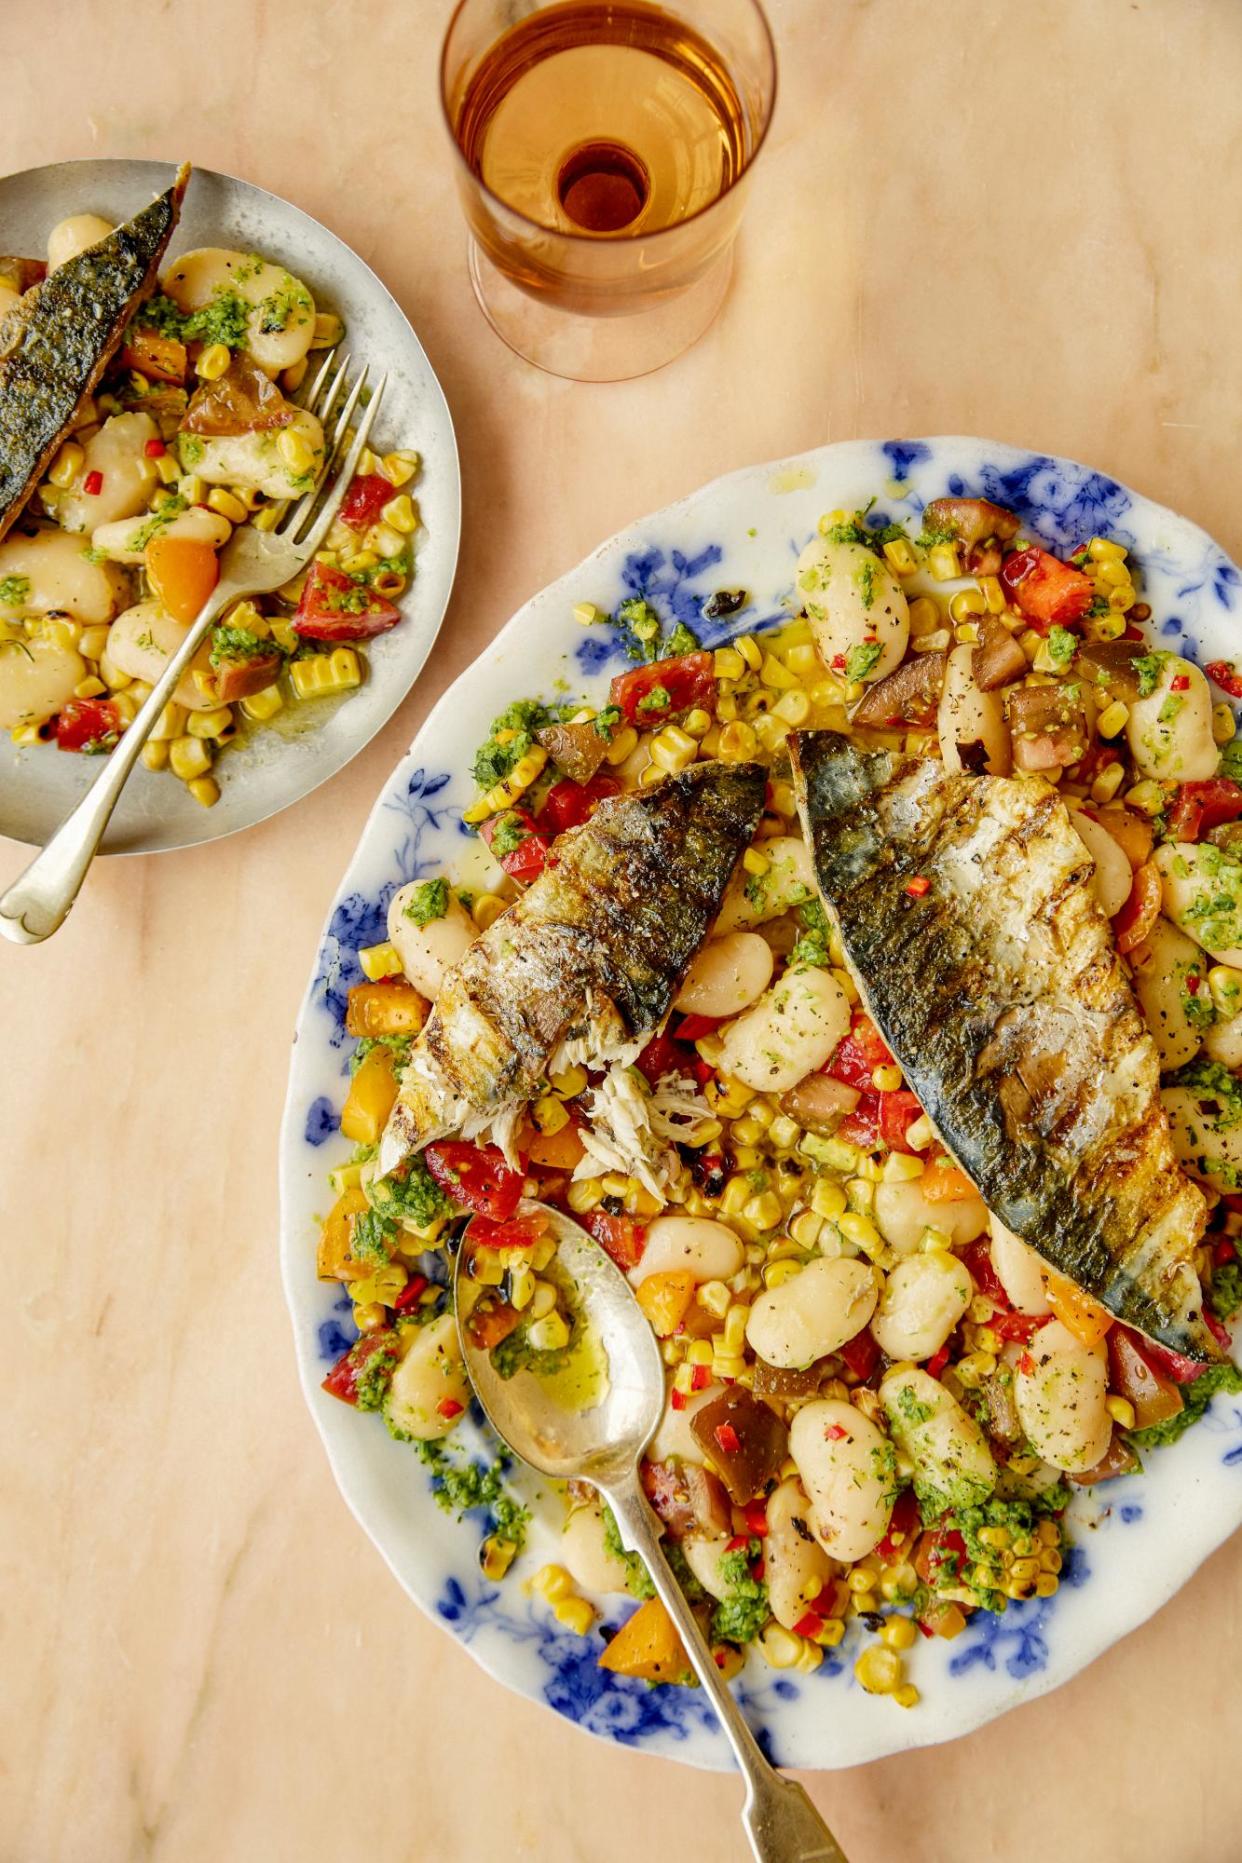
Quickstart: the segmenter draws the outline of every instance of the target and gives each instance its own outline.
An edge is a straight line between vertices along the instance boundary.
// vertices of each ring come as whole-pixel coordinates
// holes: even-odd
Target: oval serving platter
[[[561,1502],[526,1474],[512,1477],[533,1515],[527,1550],[503,1586],[485,1580],[476,1560],[487,1516],[473,1512],[460,1524],[435,1505],[432,1478],[410,1447],[319,1389],[324,1372],[354,1336],[348,1297],[315,1279],[317,1224],[331,1201],[325,1172],[351,1150],[336,1128],[347,1084],[345,993],[360,977],[356,951],[385,938],[385,905],[400,883],[445,869],[469,885],[477,843],[465,838],[460,812],[475,797],[468,764],[491,719],[517,696],[551,696],[558,680],[598,702],[621,661],[610,632],[578,626],[572,605],[586,599],[611,612],[626,594],[643,594],[668,619],[684,619],[709,646],[789,619],[795,558],[822,513],[876,499],[883,515],[909,520],[941,493],[984,495],[1019,512],[1025,530],[1060,551],[1102,531],[1128,544],[1142,569],[1157,631],[1192,658],[1229,657],[1242,611],[1242,575],[1201,529],[1085,466],[971,438],[918,441],[850,442],[731,475],[621,533],[526,605],[440,702],[380,795],[332,908],[298,1023],[281,1143],[282,1265],[302,1384],[344,1498],[410,1595],[499,1680],[603,1738],[705,1767],[729,1767],[729,1752],[698,1691],[619,1679],[598,1668],[599,1632],[580,1639],[556,1624],[546,1603],[526,1596],[520,1579],[554,1556]],[[908,1714],[853,1681],[856,1631],[809,1676],[774,1671],[754,1654],[734,1687],[778,1764],[806,1768],[847,1766],[960,1735],[1067,1680],[1162,1605],[1242,1520],[1242,1401],[1219,1396],[1207,1417],[1174,1447],[1149,1456],[1149,1471],[1082,1493],[1073,1505],[1073,1549],[1056,1596],[974,1616],[957,1640],[922,1642],[910,1663],[923,1700]],[[747,589],[748,605],[723,623],[704,622],[700,606],[717,588]],[[490,1460],[494,1446],[472,1420],[453,1439]],[[614,1628],[632,1607],[618,1598],[604,1600],[604,1623]]]
[[[103,852],[154,852],[210,841],[255,824],[299,800],[342,768],[381,728],[414,683],[437,636],[453,586],[460,532],[460,474],[452,420],[439,382],[405,314],[373,271],[338,237],[296,207],[250,183],[204,169],[194,169],[169,254],[209,245],[254,250],[285,264],[306,282],[319,308],[339,313],[346,325],[345,350],[388,378],[381,423],[381,443],[420,451],[424,467],[415,489],[424,526],[415,539],[415,573],[396,628],[368,644],[369,676],[344,701],[311,705],[279,728],[257,731],[230,747],[220,766],[221,800],[206,811],[168,774],[135,769],[104,838]],[[119,222],[130,217],[172,182],[172,163],[90,158],[25,171],[0,180],[0,217],[7,251],[41,256],[51,227],[70,214],[90,211]],[[59,753],[53,745],[17,750],[5,732],[0,735],[0,834],[42,846],[98,774],[91,759]]]

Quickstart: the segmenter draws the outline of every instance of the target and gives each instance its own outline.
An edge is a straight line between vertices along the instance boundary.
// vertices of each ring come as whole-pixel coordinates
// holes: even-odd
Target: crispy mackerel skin
[[[588,822],[557,839],[554,864],[477,940],[445,980],[413,1053],[381,1146],[380,1169],[390,1171],[406,1155],[474,1116],[531,1098],[559,1042],[585,1036],[602,1048],[652,1032],[668,1011],[685,972],[715,918],[736,862],[754,834],[764,803],[766,775],[761,765],[704,762],[647,789],[602,802]]]
[[[7,533],[71,426],[77,409],[99,380],[121,342],[132,313],[153,288],[160,262],[176,225],[190,169],[183,164],[169,190],[103,240],[31,287],[0,323],[0,539]]]
[[[1172,1350],[1201,1360],[1220,1357],[1201,1312],[1201,1289],[1191,1256],[1206,1223],[1203,1197],[1178,1168],[1159,1096],[1159,1061],[1114,948],[1108,924],[1089,889],[1090,862],[1059,796],[1044,780],[946,774],[940,762],[865,751],[836,732],[806,732],[789,738],[797,797],[824,903],[836,921],[849,965],[870,1012],[942,1139],[1000,1220],[1115,1315]],[[932,882],[926,893],[905,890],[915,876]]]

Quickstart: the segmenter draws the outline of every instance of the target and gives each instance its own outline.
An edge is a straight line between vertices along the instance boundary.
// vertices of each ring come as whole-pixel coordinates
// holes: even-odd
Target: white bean
[[[1206,980],[1206,965],[1198,944],[1163,916],[1157,919],[1146,940],[1130,954],[1135,992],[1145,1020],[1158,1049],[1162,1070],[1171,1071],[1188,1062],[1198,1051],[1204,1039],[1204,1020],[1211,1017],[1211,1001]],[[1194,995],[1187,987],[1190,977],[1198,979]]]
[[[791,1630],[801,1620],[834,1572],[833,1563],[810,1533],[811,1504],[799,1480],[788,1478],[768,1496],[766,1509],[767,1533],[764,1543],[764,1561],[769,1607],[777,1622]]]
[[[941,754],[946,770],[955,773],[963,768],[959,746],[977,741],[983,744],[987,753],[985,768],[991,775],[1009,775],[1012,764],[1011,740],[1005,717],[1003,700],[999,689],[986,691],[979,687],[973,672],[974,646],[963,644],[955,647],[949,655],[937,717],[937,731]]]
[[[852,1404],[834,1399],[817,1399],[803,1406],[794,1416],[790,1429],[789,1448],[811,1503],[810,1527],[829,1556],[847,1563],[863,1557],[873,1549],[887,1530],[896,1482],[896,1463],[892,1444],[868,1418]]]
[[[407,912],[413,896],[423,883],[415,881],[400,888],[390,902],[387,918],[388,936],[401,958],[404,972],[409,981],[428,998],[436,998],[447,972],[459,963],[478,934],[477,927],[456,896],[450,893],[445,915],[420,926]]]
[[[1132,888],[1133,872],[1127,857],[1117,840],[1097,821],[1080,809],[1071,814],[1071,823],[1093,861],[1092,890],[1105,916],[1112,918],[1126,902]]]
[[[909,636],[908,604],[901,584],[887,563],[861,543],[832,543],[817,535],[799,554],[796,576],[796,593],[802,598],[818,651],[833,674],[874,682],[895,669],[903,658]],[[861,655],[866,670],[853,670],[849,657]],[[868,649],[878,645],[878,656]]]
[[[1009,1301],[1019,1312],[1032,1317],[1041,1317],[1052,1311],[1047,1298],[1043,1258],[1029,1245],[1006,1227],[993,1213],[990,1218],[991,1228],[990,1256],[992,1265]]]
[[[115,562],[136,565],[143,561],[149,523],[145,516],[135,520],[131,518],[100,525],[91,533],[91,548]],[[204,506],[189,507],[158,527],[159,537],[174,537],[210,543],[213,548],[220,548],[232,535],[232,526],[226,518]]]
[[[75,685],[86,676],[86,664],[76,651],[40,634],[18,645],[0,646],[0,729],[40,724],[71,699]]]
[[[294,435],[302,437],[317,456],[323,453],[323,429],[316,416],[298,408],[290,421],[277,430],[259,431],[235,436],[200,437],[192,471],[207,484],[252,488],[274,499],[286,499],[307,489],[305,478],[286,462],[279,445],[281,435]]]
[[[185,253],[172,264],[162,281],[164,291],[184,312],[205,308],[219,292],[232,292],[254,308],[247,320],[246,348],[253,360],[271,376],[299,362],[307,353],[313,334],[316,311],[306,287],[282,267],[233,249],[204,248]]]
[[[721,1563],[727,1554],[731,1543],[730,1536],[690,1534],[682,1542],[682,1551],[691,1570],[702,1586],[711,1596],[720,1601],[726,1600],[733,1588],[729,1578],[721,1569]]]
[[[1164,843],[1152,855],[1162,878],[1164,913],[1182,930],[1221,963],[1242,968],[1242,859],[1208,842],[1196,843]]]
[[[954,1246],[964,1245],[984,1233],[989,1216],[982,1198],[970,1197],[950,1202],[931,1202],[924,1196],[920,1178],[898,1182],[876,1184],[874,1218],[884,1238],[898,1254],[908,1255],[920,1247],[924,1231],[930,1227],[946,1235]]]
[[[389,1424],[422,1441],[443,1437],[455,1427],[469,1402],[470,1390],[460,1352],[455,1317],[445,1313],[422,1328],[406,1356],[398,1363],[383,1407]],[[463,1407],[449,1419],[439,1411],[438,1405],[455,1403]]]
[[[69,488],[63,492],[56,510],[57,521],[64,531],[79,534],[114,521],[133,517],[146,510],[150,495],[159,478],[156,463],[144,453],[147,441],[160,437],[155,422],[145,413],[131,412],[110,416],[85,444],[84,459]],[[90,474],[99,474],[99,491],[89,495],[84,488]]]
[[[560,1544],[560,1559],[581,1589],[596,1594],[617,1594],[627,1592],[627,1569],[625,1563],[606,1543],[602,1511],[595,1502],[574,1506],[565,1523]]]
[[[1160,1096],[1170,1123],[1173,1150],[1186,1172],[1223,1193],[1236,1191],[1242,1183],[1242,1080],[1233,1075],[1229,1090],[1198,1090],[1185,1086],[1164,1087]]]
[[[49,234],[47,244],[47,261],[49,271],[53,271],[110,235],[115,228],[112,223],[93,213],[84,213],[67,217],[56,224]]]
[[[1212,694],[1206,677],[1194,664],[1172,653],[1160,661],[1156,684],[1149,696],[1132,701],[1125,732],[1134,763],[1142,776],[1166,780],[1203,780],[1216,774],[1220,755],[1212,730]]]
[[[947,1388],[924,1370],[915,1368],[889,1371],[878,1389],[894,1439],[913,1464],[916,1493],[940,1508],[976,1505],[989,1498],[999,1476],[990,1449],[977,1423],[965,1412]]]
[[[837,1350],[866,1326],[876,1306],[878,1292],[874,1268],[864,1260],[815,1258],[795,1277],[757,1296],[749,1311],[745,1335],[752,1349],[769,1364],[782,1369],[800,1369]]]
[[[648,1225],[646,1242],[641,1259],[629,1272],[630,1283],[637,1287],[652,1274],[681,1271],[692,1273],[697,1284],[715,1280],[728,1280],[738,1273],[744,1262],[743,1245],[733,1230],[722,1223],[704,1218],[677,1216],[659,1216]]]
[[[765,939],[757,933],[738,931],[711,939],[700,951],[691,964],[674,1004],[678,1011],[723,1019],[738,1015],[760,997],[770,982],[774,966],[773,952]]]
[[[666,1396],[664,1413],[655,1435],[646,1453],[652,1461],[677,1460],[702,1464],[702,1450],[692,1432],[690,1425],[696,1412],[719,1395],[719,1390],[710,1388],[687,1396],[683,1408],[673,1408],[671,1386]]]
[[[1242,1070],[1242,1013],[1224,1021],[1217,1021],[1208,1029],[1204,1038],[1204,1049],[1209,1058],[1233,1070]]]
[[[825,1064],[850,1028],[850,1004],[841,986],[826,970],[814,967],[785,973],[777,984],[723,1031],[719,1070],[758,1090],[781,1092],[793,1087]]]
[[[872,1334],[889,1359],[925,1360],[933,1356],[946,1341],[969,1305],[974,1288],[966,1266],[945,1249],[915,1254],[899,1262],[887,1278],[871,1323]]]
[[[731,878],[713,933],[717,937],[740,928],[750,928],[781,916],[794,906],[816,898],[816,885],[809,846],[798,836],[772,836],[762,843],[762,853],[770,865],[762,875],[750,875],[740,864]]]
[[[1054,1468],[1077,1474],[1094,1467],[1106,1453],[1111,1439],[1112,1420],[1106,1408],[1108,1360],[1105,1344],[1086,1345],[1055,1319],[1037,1330],[1014,1370],[1014,1395],[1020,1422],[1035,1452]]]
[[[13,532],[0,546],[0,581],[15,582],[21,599],[0,609],[3,618],[10,619],[18,615],[35,616],[56,612],[68,615],[86,625],[106,624],[117,613],[127,589],[127,579],[116,567],[88,562],[80,540],[59,530],[41,530],[29,536]]]
[[[183,642],[188,631],[186,626],[167,613],[159,601],[148,599],[126,610],[115,621],[108,636],[107,651],[111,665],[131,678],[143,680],[153,684],[163,675],[169,660]]]

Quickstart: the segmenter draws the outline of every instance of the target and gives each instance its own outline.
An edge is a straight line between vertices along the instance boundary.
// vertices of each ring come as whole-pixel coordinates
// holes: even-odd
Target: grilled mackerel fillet
[[[182,165],[172,187],[130,221],[29,288],[0,324],[0,539],[9,530],[71,426],[77,410],[99,380],[123,338],[132,313],[154,287],[160,262],[176,225],[190,169]]]
[[[1001,1221],[1117,1317],[1174,1351],[1202,1360],[1220,1356],[1201,1313],[1202,1295],[1191,1256],[1205,1226],[1205,1200],[1177,1166],[1159,1093],[1159,1060],[1113,946],[1110,929],[1089,889],[1090,861],[1056,792],[1042,780],[946,774],[941,762],[861,750],[845,736],[827,730],[790,736],[796,793],[821,892],[869,1011],[945,1144]]]
[[[492,1117],[531,1099],[558,1049],[603,1063],[653,1031],[665,1017],[687,968],[714,920],[735,864],[755,832],[764,803],[766,775],[761,765],[703,762],[650,788],[604,801],[588,822],[558,838],[551,863],[528,891],[481,936],[446,978],[412,1052],[381,1146],[379,1168],[384,1174],[435,1138],[462,1129],[478,1131]]]

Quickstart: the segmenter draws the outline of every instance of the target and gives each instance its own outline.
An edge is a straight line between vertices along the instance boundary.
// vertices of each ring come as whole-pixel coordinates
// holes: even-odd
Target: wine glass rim
[[[449,107],[447,73],[449,45],[459,18],[472,0],[456,0],[442,42],[439,64],[439,94],[442,113],[456,159],[479,190],[503,212],[539,232],[589,247],[621,241],[603,241],[600,236],[553,228],[515,207],[498,195],[466,161],[457,138]],[[647,243],[677,232],[718,208],[749,175],[765,145],[774,116],[779,86],[779,69],[773,33],[762,0],[743,0],[757,19],[764,39],[771,79],[766,109],[754,147],[746,161],[726,187],[710,201],[679,220],[637,236]]]

